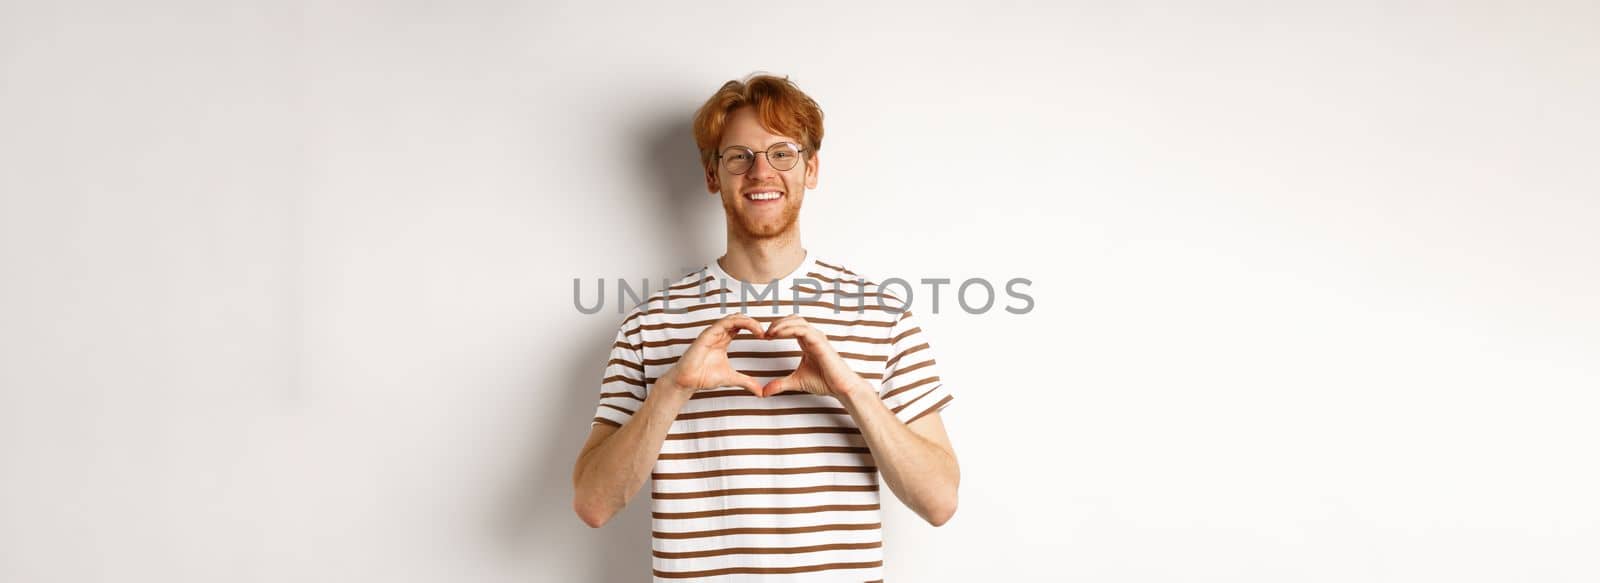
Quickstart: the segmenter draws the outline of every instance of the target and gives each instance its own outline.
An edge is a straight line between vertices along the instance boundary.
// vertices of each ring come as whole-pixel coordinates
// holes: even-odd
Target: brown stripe
[[[615,397],[628,397],[642,402],[644,398],[627,391],[622,391],[620,392],[602,392],[599,399],[603,399]]]
[[[833,294],[845,298],[850,298],[860,300],[864,302],[866,297],[874,297],[879,298],[878,305],[884,305],[882,299],[892,300],[896,305],[894,309],[888,311],[901,312],[906,308],[907,303],[896,295],[884,292],[872,292],[860,290],[853,292],[840,289],[824,289],[795,286],[789,290],[821,296],[823,294]]]
[[[749,376],[756,377],[771,377],[775,378],[788,376],[793,373],[795,369],[770,369],[766,370],[748,369],[737,369],[736,372]],[[862,372],[855,373],[865,379],[878,380],[883,378],[882,373]],[[652,384],[659,380],[659,377],[646,377],[645,383]]]
[[[807,272],[807,276],[831,283],[838,283],[851,284],[860,287],[864,287],[867,285],[877,285],[869,281],[863,280],[838,279],[829,277],[819,273],[813,272]]]
[[[892,342],[890,338],[878,338],[862,336],[844,335],[834,335],[830,334],[826,336],[830,341],[837,342],[848,341],[875,344],[888,344]],[[641,344],[641,348],[660,347],[684,344],[690,344],[696,339],[691,337],[656,341],[646,341]],[[748,338],[735,338],[734,341],[747,340],[761,340],[747,337]],[[878,326],[878,323],[862,323],[865,325]]]
[[[869,361],[885,361],[887,357],[883,355],[872,355],[856,353],[842,352],[838,352],[837,354],[842,357],[851,359]]]
[[[892,341],[887,338],[878,338],[858,336],[842,336],[828,335],[827,338],[831,341],[839,342],[840,341],[851,341],[876,344],[888,344]]]
[[[902,374],[930,366],[934,365],[936,361],[931,358],[929,360],[923,361],[913,365],[896,369],[888,375],[888,377],[882,380],[886,382]]]
[[[760,358],[783,357],[796,357],[803,356],[803,351],[761,352],[763,351],[742,351],[727,353],[728,357],[733,358]],[[885,361],[887,356],[844,352],[838,352],[839,356],[849,359],[869,361]]]
[[[621,427],[621,424],[615,421],[602,417],[597,417],[593,418],[593,422],[598,422],[602,423],[616,427]]]
[[[634,412],[634,411],[618,406],[606,403],[602,403],[598,406],[616,410],[622,412],[631,416]]]
[[[795,369],[735,369],[738,373],[754,377],[784,377],[793,374]]]
[[[735,372],[754,377],[770,377],[775,378],[788,376],[794,372],[794,369],[758,370],[751,370],[741,369]],[[876,380],[882,379],[882,373],[861,372],[857,372],[857,375],[865,379]],[[643,381],[648,384],[655,384],[659,379],[659,377],[648,377]]]
[[[621,341],[616,341],[618,342],[614,342],[613,348],[621,348],[633,350],[637,351],[641,348]]]
[[[808,572],[848,569],[864,569],[882,567],[882,560],[867,562],[832,563],[825,564],[791,567],[734,567],[697,571],[672,572],[652,569],[654,576],[665,578],[698,578],[734,574],[790,574]]]
[[[927,342],[904,350],[885,363],[885,368],[893,368],[894,365],[905,356],[929,348]]]
[[[891,413],[898,413],[924,397],[934,393],[940,385],[935,385],[934,387],[920,394],[909,401],[891,409]]]
[[[943,399],[926,410],[906,421],[906,424],[909,424],[924,416],[937,411],[941,409],[949,403],[954,398],[950,394],[943,398]]]
[[[881,528],[881,523],[870,523],[868,524],[836,524],[795,527],[740,527],[702,531],[672,532],[652,531],[652,537],[662,539],[684,539],[745,534],[794,534],[833,531],[845,531],[876,530]]]
[[[602,384],[618,381],[633,385],[642,387],[646,386],[646,382],[641,380],[631,378],[619,375],[607,376],[602,380]]]
[[[882,547],[882,541],[873,541],[860,543],[840,543],[793,547],[736,547],[698,551],[672,552],[653,550],[653,557],[668,559],[677,559],[698,558],[738,554],[792,554],[818,552],[832,550],[856,550],[878,548]]]
[[[682,520],[711,517],[737,515],[764,514],[778,515],[803,514],[837,511],[872,511],[881,509],[878,504],[861,504],[855,505],[841,504],[800,507],[763,507],[741,508],[725,508],[702,511],[680,512],[675,513],[663,512],[652,512],[652,518],[667,520]]]
[[[914,327],[893,337],[891,342],[897,343],[909,335],[916,334],[921,332],[920,327]]]
[[[837,266],[826,263],[819,260],[813,260],[817,264],[846,274],[853,275],[859,275],[854,272],[847,269],[841,266]]]
[[[822,492],[873,492],[879,490],[879,486],[875,484],[859,485],[846,485],[831,484],[818,486],[775,488],[739,488],[684,492],[652,492],[652,499],[686,499],[746,495],[795,494]]]
[[[731,290],[724,288],[713,290],[706,290],[702,293],[698,291],[694,294],[670,295],[649,298],[652,301],[660,300],[665,301],[676,299],[703,299],[713,295],[718,295],[726,293],[731,293]]]
[[[698,399],[729,397],[749,397],[753,399],[758,397],[752,393],[745,389],[721,389],[717,390],[703,390],[695,392],[691,397],[691,400]],[[787,390],[771,396],[796,395],[801,395],[810,394],[803,391],[795,390]]]
[[[940,377],[935,375],[895,389],[883,394],[881,398],[886,400],[895,396],[901,393],[929,383],[940,381]]]
[[[891,321],[859,320],[837,320],[833,319],[807,316],[803,318],[810,324],[833,325],[850,327],[857,326],[884,327],[892,327],[895,323]],[[755,319],[762,321],[775,321],[783,316],[777,316],[769,319],[764,317]]]
[[[829,466],[814,466],[783,468],[736,468],[709,470],[694,472],[656,473],[651,474],[652,479],[660,480],[677,479],[692,479],[739,475],[790,475],[816,473],[873,473],[877,471],[876,466],[855,466],[831,465]]]
[[[673,339],[658,341],[646,341],[642,342],[642,347],[647,348],[673,345],[680,344],[691,344],[696,338],[682,338],[680,339]]]
[[[870,454],[870,449],[866,447],[842,446],[813,446],[811,447],[776,448],[743,448],[674,453],[666,453],[658,454],[658,459],[665,460],[691,459],[743,455],[779,455],[817,453],[845,453]]]
[[[677,416],[676,420],[687,420],[707,418],[735,416],[771,416],[809,414],[824,414],[847,415],[848,411],[840,407],[795,407],[793,408],[756,409],[727,409],[682,413]]]
[[[622,365],[626,367],[635,369],[643,373],[644,369],[642,364],[637,363],[622,359],[610,359],[607,364],[607,366],[614,365]]]
[[[787,358],[804,356],[802,351],[734,351],[726,353],[729,358]],[[887,356],[845,352],[838,352],[839,356],[848,359],[874,362],[887,360]],[[656,359],[647,359],[643,360],[644,365],[656,366],[673,364],[680,360],[681,355]]]
[[[700,327],[706,326],[717,321],[717,319],[701,320],[686,322],[663,322],[651,324],[642,324],[633,330],[644,330],[678,329]]]
[[[691,288],[696,288],[707,282],[717,279],[713,276],[708,274],[704,278],[697,281],[669,286],[667,289],[668,291]],[[692,276],[695,272],[699,274],[700,270],[684,275],[685,278]]]
[[[895,315],[905,311],[910,308],[910,304],[892,293],[882,293],[882,291],[856,291],[834,290],[810,290],[810,288],[795,287],[794,291],[803,291],[803,293],[812,293],[819,296],[819,301],[824,293],[833,293],[838,296],[837,301],[853,298],[864,306],[867,302],[867,298],[879,298],[873,302],[879,306],[885,306],[885,311]]]
[[[875,569],[875,567],[883,567],[883,561],[869,561],[865,562],[831,562],[819,565],[805,565],[805,567],[727,567],[725,569],[689,570],[671,570],[651,569],[651,572],[656,573],[656,577],[667,578],[684,578],[717,577],[717,575],[790,575],[790,573],[809,573],[821,570],[850,569]]]
[[[859,434],[860,430],[854,427],[824,426],[813,426],[811,427],[757,428],[727,429],[675,434],[669,433],[665,439],[670,440],[679,440],[741,435],[782,435],[805,434]]]
[[[653,302],[659,302],[662,307],[646,309],[640,315],[658,313],[680,313],[681,308],[671,306],[669,302],[673,300],[716,300],[720,302],[726,300],[718,298],[724,294],[729,294],[732,290],[725,289],[707,290],[703,293],[698,292],[691,294],[672,295],[649,298],[646,305]]]

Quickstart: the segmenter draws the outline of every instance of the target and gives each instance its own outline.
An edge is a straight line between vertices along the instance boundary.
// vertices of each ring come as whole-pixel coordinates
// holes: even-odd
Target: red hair
[[[693,133],[704,167],[710,171],[730,113],[742,107],[753,107],[758,121],[770,133],[798,138],[808,156],[820,149],[823,133],[823,112],[816,102],[785,77],[779,77],[766,74],[753,74],[742,80],[729,80],[701,106],[694,116]]]

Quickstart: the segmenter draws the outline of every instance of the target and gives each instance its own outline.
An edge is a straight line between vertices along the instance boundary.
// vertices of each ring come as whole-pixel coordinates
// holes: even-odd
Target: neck
[[[801,246],[798,233],[791,231],[774,237],[754,239],[737,237],[730,232],[726,254],[718,259],[719,266],[729,275],[739,280],[756,284],[767,284],[790,273],[802,263],[806,256],[806,250]]]

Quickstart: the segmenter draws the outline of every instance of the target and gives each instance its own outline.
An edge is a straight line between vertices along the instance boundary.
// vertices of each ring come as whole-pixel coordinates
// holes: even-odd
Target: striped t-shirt
[[[652,472],[653,571],[656,581],[879,581],[884,580],[879,482],[875,462],[854,420],[835,398],[792,391],[760,399],[742,388],[729,387],[697,391],[674,420]],[[836,352],[873,387],[898,418],[907,423],[946,406],[953,398],[937,376],[932,350],[904,301],[845,267],[817,260],[809,253],[797,269],[772,284],[746,284],[726,274],[715,261],[669,285],[633,309],[621,323],[602,379],[595,423],[626,424],[658,377],[670,369],[706,325],[739,310],[766,325],[795,311],[827,336]],[[788,375],[800,361],[800,347],[795,339],[763,340],[745,332],[731,342],[727,353],[734,368],[762,383]]]

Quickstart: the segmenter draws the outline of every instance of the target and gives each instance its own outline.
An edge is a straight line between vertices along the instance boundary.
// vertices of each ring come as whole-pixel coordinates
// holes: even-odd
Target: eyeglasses
[[[717,155],[722,167],[731,174],[740,175],[746,172],[753,166],[756,154],[763,154],[772,168],[779,171],[786,171],[794,168],[806,150],[791,142],[780,142],[770,146],[766,151],[756,151],[744,146],[732,146]]]

